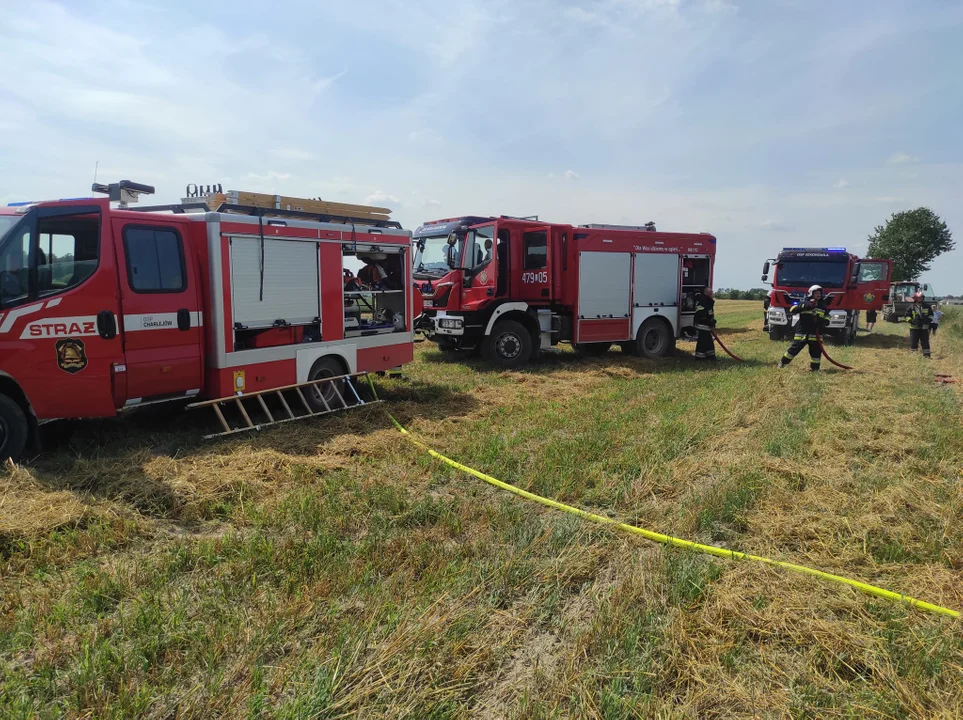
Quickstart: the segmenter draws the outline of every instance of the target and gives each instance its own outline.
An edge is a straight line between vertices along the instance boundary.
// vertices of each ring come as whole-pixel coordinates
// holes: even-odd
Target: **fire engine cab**
[[[467,216],[424,223],[414,233],[413,275],[423,295],[424,309],[417,327],[443,350],[479,350],[488,361],[505,368],[521,367],[539,350],[570,341],[581,354],[602,354],[617,342],[625,352],[652,357],[669,355],[677,338],[692,332],[696,292],[711,283],[717,240],[712,235],[658,232],[651,223],[644,226],[595,225],[573,226],[520,218]]]
[[[133,208],[128,205],[154,188],[125,181],[93,188],[108,197],[25,203],[0,209],[0,458],[19,456],[41,423],[53,419],[113,416],[123,408],[188,397],[213,399],[247,394],[365,372],[392,370],[412,360],[413,287],[410,272],[410,233],[364,206],[353,206],[363,217],[224,203],[212,211],[200,197],[179,205]],[[308,385],[301,394],[307,407],[331,409],[338,385]],[[350,265],[368,270],[369,282],[346,282]]]

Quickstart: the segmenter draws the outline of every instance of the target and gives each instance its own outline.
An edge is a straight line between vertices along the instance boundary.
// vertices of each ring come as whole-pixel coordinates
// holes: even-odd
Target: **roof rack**
[[[220,205],[216,211],[221,213],[268,217],[281,217],[296,218],[323,222],[347,224],[353,224],[385,228],[403,229],[400,222],[391,220],[377,220],[369,218],[294,210],[238,205],[225,202]]]
[[[187,185],[181,205],[195,207],[200,204],[213,211],[258,216],[290,217],[316,221],[366,225],[370,226],[401,229],[401,224],[390,219],[390,209],[379,207],[327,201],[317,198],[302,198],[283,196],[274,194],[232,190],[225,191],[220,183],[206,186],[191,183]]]
[[[310,221],[360,225],[383,228],[403,229],[400,222],[388,220],[374,220],[366,218],[300,211],[237,205],[225,202],[216,207],[210,208],[206,202],[196,202],[186,203],[125,208],[132,211],[143,212],[171,212],[175,214],[186,214],[190,212],[215,212],[257,217],[273,217],[301,219]]]
[[[597,223],[581,225],[580,227],[592,229],[624,230],[647,231],[656,231],[656,227],[654,221],[650,221],[642,226],[630,225],[608,224],[603,224]]]

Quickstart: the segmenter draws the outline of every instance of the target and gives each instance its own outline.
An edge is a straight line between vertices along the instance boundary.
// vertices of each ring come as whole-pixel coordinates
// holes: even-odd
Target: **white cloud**
[[[364,205],[381,205],[385,203],[391,203],[397,205],[402,203],[401,199],[397,196],[385,192],[380,190],[377,190],[364,197]]]
[[[842,189],[846,188],[850,186],[850,182],[845,178],[841,178],[833,184],[834,188],[838,189]]]
[[[434,207],[439,206],[442,204],[439,200],[431,199],[427,199],[423,202],[425,207]]]
[[[787,232],[791,230],[791,227],[787,224],[783,222],[772,220],[768,220],[761,223],[759,227],[763,230],[770,232]]]
[[[243,177],[247,180],[259,183],[265,183],[282,182],[288,180],[293,176],[289,173],[269,170],[263,175],[252,172],[246,173]]]
[[[578,179],[580,175],[572,170],[566,170],[563,175],[563,176],[566,181],[570,181]]]
[[[915,163],[919,162],[919,157],[913,156],[903,152],[897,152],[890,156],[887,161],[887,164],[894,165],[902,165]]]
[[[307,161],[312,160],[316,157],[313,153],[297,147],[279,147],[274,149],[274,155],[280,159],[292,161]]]

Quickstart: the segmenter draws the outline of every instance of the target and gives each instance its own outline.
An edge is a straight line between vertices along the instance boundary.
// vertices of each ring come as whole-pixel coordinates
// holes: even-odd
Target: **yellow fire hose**
[[[529,492],[462,464],[439,453],[414,437],[386,410],[389,419],[408,441],[426,452],[432,457],[454,468],[525,499],[628,533],[641,536],[655,542],[695,551],[731,560],[750,560],[847,585],[870,595],[907,604],[912,607],[959,619],[962,615],[957,611],[865,583],[800,565],[698,543],[670,536],[627,524],[599,515]],[[372,392],[377,397],[373,381],[367,376]]]

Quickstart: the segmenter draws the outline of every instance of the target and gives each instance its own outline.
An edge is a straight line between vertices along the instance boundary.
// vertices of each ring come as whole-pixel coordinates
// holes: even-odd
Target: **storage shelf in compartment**
[[[397,330],[393,328],[367,329],[359,329],[353,328],[344,330],[345,337],[357,337],[366,335],[387,334],[398,332],[405,332],[402,330]]]
[[[405,290],[372,290],[370,291],[346,291],[343,293],[345,296],[368,295],[377,295],[392,294],[403,293]]]

